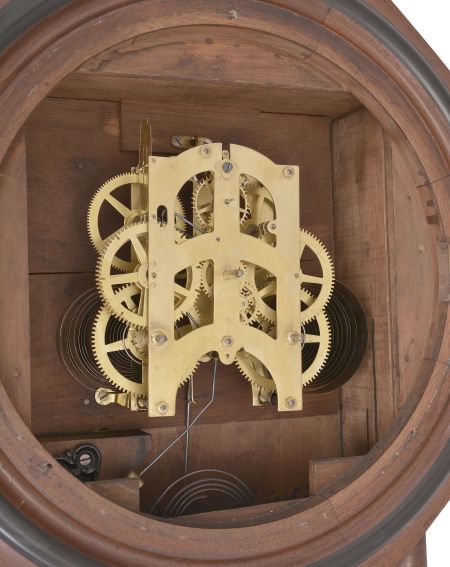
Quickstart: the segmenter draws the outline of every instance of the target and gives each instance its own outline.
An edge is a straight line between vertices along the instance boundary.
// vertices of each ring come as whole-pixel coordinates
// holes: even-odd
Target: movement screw
[[[178,136],[173,136],[171,140],[171,143],[173,147],[180,148],[182,147],[182,141],[180,137]]]
[[[82,453],[79,458],[79,461],[82,466],[87,466],[91,464],[92,462],[92,458],[90,454],[88,453]]]
[[[159,402],[157,406],[157,409],[160,414],[164,414],[167,413],[168,409],[168,405],[166,402],[162,401],[163,402]]]
[[[155,331],[151,336],[152,343],[157,346],[161,346],[167,342],[168,341],[168,337],[161,331]]]
[[[297,331],[293,331],[289,333],[287,339],[290,344],[294,345],[299,343],[301,339],[301,334]]]
[[[232,346],[233,342],[234,342],[232,337],[230,336],[224,336],[222,340],[222,342],[223,346],[227,347],[227,348]]]

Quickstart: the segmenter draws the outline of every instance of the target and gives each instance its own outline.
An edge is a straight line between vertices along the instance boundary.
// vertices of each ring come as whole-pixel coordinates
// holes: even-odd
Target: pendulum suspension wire
[[[193,384],[194,376],[189,381],[188,387],[188,391],[186,413],[186,432],[185,453],[184,474],[187,475],[188,469],[189,448],[190,426],[190,408],[193,401]]]
[[[217,358],[215,358],[213,371],[212,382],[211,396],[209,401],[204,407],[197,415],[189,424],[180,435],[176,437],[174,441],[168,446],[158,455],[145,467],[138,473],[140,477],[146,472],[157,462],[181,439],[189,432],[192,427],[209,407],[213,403],[215,394],[215,389],[217,366]]]

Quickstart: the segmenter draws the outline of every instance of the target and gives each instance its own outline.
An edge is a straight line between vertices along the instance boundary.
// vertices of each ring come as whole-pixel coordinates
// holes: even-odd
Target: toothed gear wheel
[[[104,239],[100,234],[99,221],[101,210],[107,202],[123,217],[123,223],[125,227],[140,221],[147,213],[147,204],[146,187],[142,182],[142,177],[136,173],[125,173],[114,177],[107,181],[97,190],[90,203],[88,211],[87,221],[88,235],[95,249],[100,253],[102,253],[108,238]],[[127,194],[127,201],[131,202],[131,185],[138,185],[140,189],[139,205],[136,209],[131,209],[115,196],[113,192],[127,185],[129,186],[129,197]],[[112,265],[116,268],[122,271],[130,271],[131,267],[131,263],[119,258],[113,258]],[[175,225],[177,229],[177,233],[182,234],[186,228],[184,221],[176,216]],[[185,213],[181,202],[178,198],[175,203],[175,212],[185,218]]]
[[[141,222],[127,227],[123,227],[111,236],[106,243],[103,251],[98,260],[96,276],[98,290],[106,306],[119,320],[139,328],[147,328],[149,281],[147,247],[148,235],[148,226],[146,222]],[[197,265],[183,270],[175,276],[174,302],[175,308],[175,320],[177,321],[194,306],[197,290],[200,284],[200,270]],[[132,269],[124,273],[112,274],[113,260],[121,249],[129,244],[133,253],[136,258],[136,263],[129,262]],[[133,298],[132,307],[123,301],[122,296],[116,293],[117,286],[129,285]]]
[[[196,311],[199,315],[199,321],[201,326],[207,325],[213,323],[214,317],[214,307],[213,298],[207,295],[203,289],[200,289],[197,295],[195,303],[195,307]]]
[[[302,326],[301,332],[304,341],[302,347],[302,367],[308,366],[302,372],[302,386],[311,383],[320,373],[328,357],[331,340],[331,331],[326,313],[322,312],[312,321],[308,324]],[[266,393],[271,393],[276,391],[276,387],[268,369],[254,355],[244,350],[236,352],[236,364],[240,372],[255,386],[259,388]],[[301,299],[302,307],[306,309],[314,300],[313,296],[302,289],[301,294]],[[316,351],[307,346],[317,344],[318,347]],[[276,328],[272,328],[269,333],[272,337]]]
[[[261,319],[271,324],[276,324],[276,311],[269,303],[276,297],[276,282],[274,277],[268,279],[269,272],[250,263],[245,263],[245,268],[244,266],[246,280],[254,291],[255,314],[254,319],[260,321]]]
[[[195,305],[200,286],[201,278],[201,269],[199,265],[192,265],[194,266],[189,266],[179,272],[175,276],[174,298],[175,304],[175,321],[179,321],[184,316],[192,312],[192,316],[197,313]]]
[[[212,231],[214,226],[214,178],[210,176],[202,179],[193,178],[192,208],[194,219],[194,224],[196,224],[207,232]],[[247,191],[241,183],[240,188],[240,221],[243,225],[250,213],[247,196]]]
[[[299,281],[302,291],[308,291],[307,286],[310,284],[316,286],[320,286],[319,292],[314,296],[314,300],[302,313],[302,323],[310,322],[313,318],[318,316],[327,304],[331,297],[334,285],[334,267],[329,253],[320,240],[302,228],[299,235],[300,247],[300,253],[299,264],[300,266]],[[310,275],[301,269],[302,261],[302,257],[306,248],[310,249],[318,262],[322,273],[321,276]]]
[[[107,342],[110,333],[108,329],[111,323],[117,324],[117,320],[111,314],[105,306],[99,312],[94,323],[92,340],[93,344],[93,352],[98,366],[106,378],[119,390],[130,394],[138,399],[147,399],[147,385],[145,376],[148,348],[148,338],[145,330],[134,328],[121,323],[120,336],[111,342]],[[197,361],[186,369],[180,385],[190,379],[198,366],[199,362]],[[123,302],[133,301],[128,286],[118,291]],[[143,356],[142,364],[134,362],[132,356],[142,352]],[[187,325],[179,330],[182,335],[190,330]],[[121,355],[121,360],[116,358]],[[128,364],[130,371],[126,368]]]
[[[140,359],[144,363],[146,364],[148,360],[148,334],[147,329],[138,328],[130,326],[128,334],[130,338],[130,350],[132,351],[133,355]]]
[[[201,281],[200,288],[205,292],[208,297],[213,297],[214,279],[214,264],[211,260],[207,260],[200,263],[201,271]]]
[[[93,353],[98,366],[103,374],[111,383],[122,391],[140,397],[147,396],[147,387],[143,376],[142,365],[134,364],[131,355],[134,349],[132,342],[134,329],[120,323],[119,332],[113,336],[114,341],[109,341],[110,332],[109,328],[111,324],[117,326],[117,321],[106,307],[102,307],[98,313],[93,326],[92,339]],[[133,309],[134,302],[132,291],[128,285],[117,292],[118,299]],[[129,366],[129,372],[124,372]]]

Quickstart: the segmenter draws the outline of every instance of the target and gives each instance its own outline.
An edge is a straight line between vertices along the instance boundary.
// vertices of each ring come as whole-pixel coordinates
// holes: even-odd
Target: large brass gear
[[[106,306],[119,320],[139,328],[147,328],[148,312],[149,276],[148,265],[147,242],[148,226],[146,222],[140,222],[120,229],[109,238],[98,260],[96,275],[98,290]],[[200,284],[200,269],[196,266],[184,269],[184,280],[175,281],[175,321],[178,320],[194,306],[197,290]],[[125,273],[111,274],[115,259],[120,249],[129,244],[138,262],[129,264],[131,269]],[[122,300],[121,296],[116,293],[117,286],[130,285],[130,290],[137,299],[132,309]]]
[[[319,334],[310,334],[304,332],[304,326],[302,329],[302,338],[304,345],[315,343],[319,345],[317,352],[312,362],[305,371],[302,371],[302,386],[311,383],[320,373],[328,357],[331,340],[330,326],[325,312],[321,312],[315,319],[317,323]],[[276,386],[267,368],[254,356],[250,353],[242,350],[237,353],[235,362],[242,374],[257,388],[263,393],[272,393],[276,391]],[[308,304],[312,304],[314,299],[312,295],[302,289],[301,294],[301,303],[307,308]],[[274,331],[273,327],[269,332],[271,335]]]
[[[301,229],[299,234],[300,246],[300,256],[299,263],[300,265],[302,255],[306,248],[310,248],[319,263],[322,272],[321,276],[310,275],[300,270],[299,277],[299,284],[302,290],[307,291],[306,287],[309,283],[319,290],[306,309],[302,313],[302,322],[307,323],[317,316],[324,308],[327,304],[331,296],[334,285],[334,268],[329,254],[324,245],[315,237],[305,230]],[[272,323],[276,323],[276,310],[270,304],[270,298],[275,297],[277,292],[275,278],[265,270],[257,267],[251,264],[247,264],[246,268],[249,280],[255,283],[258,290],[256,300],[256,309],[259,315],[264,319]]]
[[[92,337],[93,343],[93,353],[98,366],[106,378],[120,391],[129,393],[138,398],[147,398],[147,386],[145,378],[145,371],[148,354],[148,337],[146,331],[132,326],[123,325],[123,332],[119,340],[107,343],[107,330],[109,322],[115,318],[106,307],[102,307],[98,313],[93,326]],[[136,368],[140,365],[142,367],[141,376],[136,376],[136,380],[124,375],[113,363],[109,355],[117,352],[124,352],[135,357],[137,361]],[[132,309],[135,304],[133,295],[130,286],[125,286],[117,292],[120,300]],[[186,369],[180,385],[190,379],[198,366],[198,361]],[[190,330],[187,325],[179,329],[180,337]],[[130,355],[130,364],[134,361]]]
[[[98,253],[102,253],[109,237],[103,238],[100,233],[99,222],[100,213],[104,204],[109,203],[123,218],[123,222],[124,226],[128,226],[143,219],[147,212],[147,208],[145,186],[142,182],[142,177],[140,174],[131,172],[115,176],[103,184],[96,192],[91,200],[88,211],[87,220],[88,235],[94,247]],[[126,185],[130,186],[130,198],[128,199],[131,203],[131,185],[137,186],[140,188],[137,208],[130,208],[114,196],[114,192]],[[175,203],[175,211],[178,215],[175,220],[175,225],[178,233],[183,234],[185,230],[185,224],[181,217],[185,217],[185,213],[181,202],[178,198]],[[115,257],[112,261],[112,265],[119,270],[127,272],[132,268],[131,264],[125,260]]]
[[[98,313],[93,326],[92,336],[93,352],[98,366],[106,378],[115,386],[123,392],[127,392],[136,396],[141,397],[147,396],[147,387],[141,370],[141,376],[134,380],[127,376],[114,365],[109,354],[117,352],[133,352],[132,336],[132,328],[124,326],[123,336],[118,340],[111,343],[107,343],[107,328],[111,318],[113,317],[110,312],[106,307],[102,307]],[[131,310],[135,304],[130,286],[126,286],[117,292],[118,299],[128,305]]]
[[[302,313],[302,323],[308,322],[319,315],[327,304],[332,294],[335,279],[334,268],[329,252],[319,239],[304,229],[301,229],[299,237],[300,241],[300,252],[299,263],[301,266],[302,256],[306,248],[310,249],[320,266],[322,274],[319,276],[308,274],[300,268],[299,281],[302,290],[308,291],[307,287],[310,283],[315,286],[320,286],[320,290],[314,296],[314,300]]]
[[[201,179],[195,178],[192,180],[193,186],[192,201],[192,205],[194,224],[202,228],[206,233],[212,231],[214,226],[214,177],[206,177]],[[244,224],[250,213],[247,195],[247,191],[241,182],[240,191],[240,223]]]

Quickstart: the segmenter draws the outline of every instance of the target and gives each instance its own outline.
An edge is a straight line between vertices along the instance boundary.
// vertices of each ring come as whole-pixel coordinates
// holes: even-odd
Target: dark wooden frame
[[[430,376],[423,376],[423,388],[403,409],[389,436],[373,448],[352,471],[322,494],[281,509],[266,522],[263,517],[226,531],[197,529],[165,523],[124,510],[94,494],[57,467],[23,423],[3,390],[0,401],[2,430],[0,484],[7,500],[50,536],[46,544],[28,550],[18,535],[15,541],[6,521],[3,532],[9,543],[36,560],[60,565],[58,553],[71,553],[63,546],[46,556],[56,539],[105,564],[150,565],[174,564],[178,562],[218,564],[313,564],[318,565],[395,564],[417,543],[448,497],[448,368],[450,353],[447,304],[431,305],[436,314],[436,336],[429,338],[434,361]],[[441,243],[448,243],[448,181],[448,75],[442,64],[393,6],[381,0],[336,2],[294,0],[257,2],[252,0],[210,2],[206,0],[147,2],[100,0],[93,3],[79,0],[57,9],[21,35],[0,59],[2,136],[0,140],[0,160],[4,156],[33,107],[69,72],[96,53],[131,36],[158,28],[203,23],[249,27],[291,38],[293,44],[308,41],[331,71],[345,77],[350,89],[390,132],[399,126],[412,145],[426,173],[440,214]],[[89,564],[79,554],[74,554],[72,564]],[[0,289],[5,292],[6,278],[0,277]],[[12,512],[5,517],[17,528]]]

